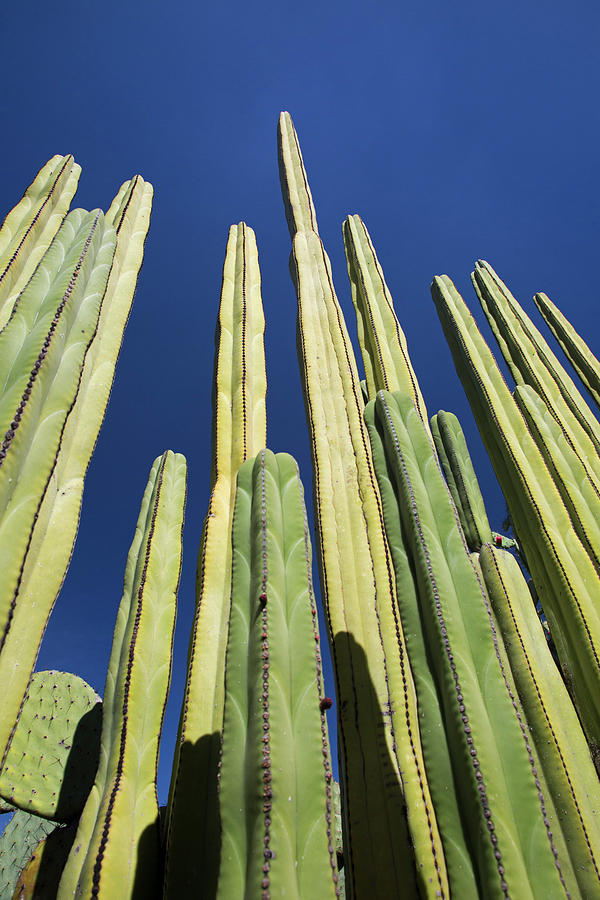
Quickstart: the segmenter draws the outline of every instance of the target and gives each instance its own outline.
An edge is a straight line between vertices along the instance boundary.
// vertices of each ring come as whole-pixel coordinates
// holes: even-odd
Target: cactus
[[[492,535],[483,499],[467,447],[464,435],[457,417],[453,414],[440,411],[431,419],[431,427],[436,449],[445,475],[448,486],[457,510],[469,548],[477,551],[483,543],[491,541]]]
[[[185,459],[169,450],[156,460],[151,470],[125,572],[123,596],[117,618],[104,695],[100,760],[94,784],[83,811],[73,847],[61,879],[57,900],[75,897],[156,897],[160,889],[159,818],[156,784],[159,741],[170,678],[172,643],[181,560],[181,539],[185,498]]]
[[[187,676],[169,796],[165,874],[165,897],[179,897],[195,890],[208,897],[214,895],[219,865],[217,771],[223,717],[225,652],[230,598],[231,564],[230,534],[237,471],[247,457],[253,457],[266,444],[266,381],[263,336],[264,328],[257,249],[253,230],[243,223],[230,228],[225,261],[217,333],[217,350],[215,370],[213,436],[214,460],[209,508],[204,525],[198,562],[195,617],[190,638]]]
[[[6,324],[17,297],[29,280],[41,258],[49,246],[64,218],[77,187],[81,169],[74,161],[73,157],[55,155],[43,166],[17,206],[8,214],[0,230],[0,329]]]
[[[239,470],[232,538],[233,550],[232,597],[227,653],[225,710],[219,784],[222,836],[221,865],[217,896],[225,900],[232,897],[336,897],[337,874],[333,796],[325,711],[319,707],[323,692],[317,616],[311,581],[311,551],[302,488],[295,461],[289,456],[264,450],[253,460],[248,460]]]
[[[98,763],[102,709],[100,699],[92,688],[78,676],[62,672],[47,671],[34,674],[28,688],[0,775],[0,795],[17,807],[39,816],[66,823],[76,818],[81,812],[93,783]]]
[[[293,242],[291,268],[298,299],[298,345],[313,459],[316,525],[322,590],[337,686],[339,748],[344,799],[344,837],[347,848],[346,890],[350,897],[372,892],[392,897],[402,890],[417,890],[416,881],[425,895],[446,894],[448,889],[442,848],[426,779],[419,736],[416,696],[397,607],[392,562],[383,528],[383,515],[363,413],[362,395],[351,343],[333,287],[330,264],[316,229],[316,218],[294,126],[287,112],[281,114],[278,133],[280,172],[287,218]]]
[[[0,897],[11,900],[20,875],[38,844],[50,833],[56,829],[56,824],[50,820],[36,816],[21,810],[17,810],[6,825],[0,837]]]
[[[149,222],[152,188],[139,177],[123,185],[103,222],[101,213],[86,217],[94,231],[81,269],[74,269],[80,258],[73,259],[71,272],[62,264],[64,289],[54,300],[57,324],[53,325],[52,294],[47,295],[48,332],[39,334],[37,351],[34,339],[42,324],[38,313],[35,330],[25,340],[31,369],[15,371],[12,395],[22,386],[22,398],[14,414],[10,410],[9,397],[4,398],[6,420],[14,423],[17,414],[19,427],[14,432],[1,468],[20,466],[20,486],[12,500],[13,506],[20,491],[26,494],[29,519],[23,520],[23,507],[19,511],[21,542],[16,541],[16,523],[10,519],[10,539],[4,543],[4,554],[10,554],[14,575],[4,580],[4,619],[0,660],[0,682],[4,686],[3,715],[0,727],[0,761],[3,755],[33,668],[47,620],[67,570],[77,530],[85,474],[105,412],[123,332],[129,313]],[[65,223],[16,304],[10,321],[0,336],[6,350],[35,308],[34,303],[42,299],[45,277],[50,277],[51,265],[60,265],[63,243],[83,213],[77,210]],[[89,267],[88,258],[104,227],[105,239],[104,260],[99,259],[95,271],[96,286],[91,281],[86,289],[87,304],[82,307],[89,319],[85,334],[88,348],[73,331],[71,356],[60,362],[58,342],[63,343],[63,323],[72,319],[72,303],[81,300],[81,285]],[[36,432],[37,454],[26,457],[18,453],[26,432],[33,436],[34,419],[32,406],[38,409],[45,386],[51,383],[51,367],[57,367],[63,381],[63,395],[55,400],[56,382],[43,409],[63,409],[62,420],[55,416]],[[55,283],[55,292],[60,289],[60,280]],[[4,367],[9,363],[3,351]]]
[[[600,362],[594,355],[563,314],[544,292],[540,292],[535,294],[533,299],[538,309],[578,375],[599,408],[600,406]]]
[[[597,808],[598,779],[579,720],[550,652],[526,582],[516,561],[511,554],[488,543],[482,546],[479,558],[486,588],[500,627],[516,684],[541,766],[557,812],[558,825],[562,831],[582,897],[594,897],[600,889],[600,813]]]
[[[519,542],[523,548],[562,664],[572,685],[578,710],[588,738],[595,749],[600,743],[600,618],[597,608],[597,599],[600,586],[598,575],[578,537],[558,491],[492,356],[464,302],[447,276],[434,278],[432,293],[460,377],[470,402],[481,435],[506,498]]]
[[[40,841],[34,849],[30,858],[23,868],[16,882],[13,900],[55,900],[60,879],[63,868],[73,843],[76,831],[76,822],[66,827],[60,826],[56,828]]]
[[[410,397],[381,391],[376,397],[376,414],[381,425],[388,458],[392,459],[402,519],[415,567],[423,623],[442,709],[464,824],[482,896],[496,896],[517,893],[521,897],[558,896],[567,892],[528,735],[504,662],[492,613],[479,577],[468,552],[458,518],[429,437]]]

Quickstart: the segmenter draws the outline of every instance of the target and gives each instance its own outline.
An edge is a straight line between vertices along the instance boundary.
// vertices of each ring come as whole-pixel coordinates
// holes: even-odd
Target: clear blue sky
[[[463,421],[494,527],[500,528],[505,508],[483,451],[430,298],[429,285],[434,274],[449,273],[482,322],[469,279],[474,259],[487,258],[538,322],[531,298],[535,291],[546,290],[599,354],[596,264],[599,233],[598,176],[600,6],[591,2],[403,2],[208,3],[68,0],[57,6],[27,1],[4,5],[0,15],[0,59],[4,153],[0,182],[0,208],[7,213],[44,162],[54,153],[73,153],[83,172],[74,205],[106,208],[122,182],[138,172],[155,186],[155,203],[145,260],[106,418],[88,476],[80,531],[71,568],[47,631],[38,666],[76,671],[102,692],[126,557],[151,461],[167,447],[185,454],[189,465],[188,504],[171,699],[166,718],[159,782],[160,802],[166,798],[193,611],[196,556],[209,488],[213,340],[227,230],[242,219],[257,231],[267,325],[268,439],[270,448],[297,456],[309,500],[312,478],[295,346],[295,297],[288,271],[290,243],[282,206],[276,160],[276,124],[280,109],[290,110],[299,134],[324,242],[332,260],[335,283],[352,333],[356,332],[341,241],[341,223],[348,213],[359,213],[366,222],[382,262],[430,414],[442,408],[456,412]]]

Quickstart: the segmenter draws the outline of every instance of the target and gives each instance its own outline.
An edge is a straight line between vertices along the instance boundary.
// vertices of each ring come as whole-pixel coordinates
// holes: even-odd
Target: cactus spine
[[[226,900],[233,897],[336,897],[337,876],[333,791],[324,708],[319,710],[323,691],[317,616],[311,581],[311,550],[301,484],[294,459],[289,456],[264,450],[253,460],[248,460],[239,470],[233,528],[232,602],[227,652],[225,716],[219,790],[222,832],[221,866],[217,896]]]

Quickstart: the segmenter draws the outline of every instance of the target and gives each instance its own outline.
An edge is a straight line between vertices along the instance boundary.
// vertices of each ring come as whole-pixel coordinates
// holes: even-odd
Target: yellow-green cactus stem
[[[402,891],[420,890],[426,896],[449,896],[442,846],[427,783],[420,741],[416,697],[397,605],[393,566],[383,527],[383,514],[363,412],[363,399],[351,343],[333,285],[329,260],[317,233],[313,205],[293,123],[288,113],[280,114],[278,141],[284,203],[293,241],[291,268],[298,299],[298,346],[313,459],[316,528],[321,585],[337,687],[339,751],[344,800],[344,839],[347,858],[346,889],[350,896],[395,896]]]
[[[550,652],[526,582],[516,560],[510,553],[486,543],[481,549],[479,559],[486,587],[503,636],[511,668],[546,782],[553,799],[558,818],[582,897],[594,897],[600,890],[600,811],[597,806],[598,779],[580,723],[565,686]]]
[[[158,805],[156,787],[159,742],[170,679],[173,636],[181,561],[182,532],[185,503],[186,467],[184,456],[167,451],[154,462],[143,498],[138,522],[126,565],[123,595],[117,617],[104,694],[100,760],[95,782],[81,816],[77,834],[60,882],[58,900],[70,898],[151,898],[161,896],[161,871]]]
[[[381,494],[386,533],[394,565],[399,610],[418,700],[420,734],[429,787],[434,805],[436,817],[443,845],[451,896],[476,899],[479,895],[472,858],[460,812],[461,806],[445,728],[443,711],[436,687],[427,640],[423,627],[415,568],[401,516],[396,484],[393,475],[393,460],[389,465],[385,450],[383,426],[375,414],[375,404],[373,400],[365,407],[365,420],[368,427],[375,469]]]
[[[311,550],[302,489],[295,460],[288,455],[262,450],[255,460],[248,460],[239,471],[233,527],[232,601],[227,649],[225,707],[219,789],[222,842],[218,897],[224,900],[235,897],[260,900],[271,897],[308,898],[333,898],[338,894],[333,789],[326,724],[317,615],[311,579]]]
[[[539,292],[534,295],[534,302],[579,377],[594,400],[597,406],[600,407],[600,362],[560,310],[545,293]]]
[[[542,397],[564,434],[567,441],[578,455],[590,478],[596,482],[596,487],[600,492],[600,425],[573,382],[552,351],[545,340],[505,285],[491,267],[483,261],[477,261],[472,279],[483,308],[494,329],[504,355],[518,384],[527,383]]]
[[[258,255],[254,231],[242,222],[230,229],[224,266],[217,332],[217,352],[214,392],[212,491],[202,537],[197,571],[196,612],[190,639],[187,677],[171,781],[167,825],[165,876],[165,898],[187,896],[214,897],[219,867],[219,836],[217,794],[217,773],[223,717],[225,653],[230,604],[231,560],[231,525],[237,472],[246,458],[253,457],[266,445],[266,379],[263,336],[264,328]]]
[[[448,486],[458,512],[469,548],[473,551],[478,550],[482,543],[491,541],[492,535],[484,503],[463,432],[458,419],[454,414],[441,410],[431,419],[431,428],[436,449],[445,475]]]
[[[577,535],[556,486],[492,355],[459,293],[446,275],[434,278],[432,293],[458,372],[470,402],[479,430],[506,499],[520,544],[523,548],[564,669],[572,685],[579,713],[589,741],[596,747],[600,746],[600,616],[597,603],[600,581],[595,569]]]
[[[464,823],[482,897],[559,897],[568,895],[550,825],[528,731],[503,660],[503,651],[487,596],[466,545],[455,508],[440,468],[435,451],[410,396],[380,391],[374,404],[396,483],[401,515],[414,565],[419,592],[421,614],[442,708]]]
[[[78,382],[74,402],[62,431],[53,466],[52,478],[48,482],[30,534],[26,555],[22,558],[17,602],[13,603],[10,627],[0,657],[0,681],[4,687],[4,714],[0,722],[0,745],[4,745],[17,716],[38,651],[45,626],[68,567],[77,531],[85,476],[104,416],[114,376],[115,368],[143,257],[144,243],[148,231],[152,198],[152,186],[138,176],[123,185],[105,218],[109,233],[116,234],[116,246],[92,342],[88,348]],[[19,301],[20,305],[36,282],[32,281]]]
[[[600,495],[593,480],[589,479],[579,457],[565,440],[563,432],[543,401],[529,385],[517,385],[513,392],[513,396],[527,423],[530,431],[546,463],[570,516],[574,528],[600,576]]]
[[[0,230],[0,329],[6,324],[17,296],[27,283],[62,223],[76,190],[81,170],[72,157],[56,155],[43,166],[17,206],[8,214]]]
[[[343,235],[353,302],[356,311],[359,342],[362,354],[369,398],[374,398],[377,390],[401,391],[413,397],[415,404],[428,428],[427,409],[409,356],[406,338],[394,311],[393,301],[368,231],[365,225],[358,215],[347,216],[343,226]]]

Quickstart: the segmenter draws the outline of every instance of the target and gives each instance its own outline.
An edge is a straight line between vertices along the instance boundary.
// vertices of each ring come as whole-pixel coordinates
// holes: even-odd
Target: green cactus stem
[[[17,206],[8,214],[0,230],[0,329],[5,325],[11,313],[15,300],[28,281],[54,237],[66,214],[77,187],[81,169],[74,161],[72,156],[58,156],[53,157],[43,166]]]
[[[428,783],[442,840],[451,896],[475,899],[478,895],[477,882],[460,812],[460,802],[445,728],[443,711],[436,687],[427,638],[424,631],[414,564],[409,548],[409,542],[403,526],[393,469],[393,459],[388,462],[385,449],[383,427],[375,413],[375,404],[373,400],[365,407],[365,419],[369,432],[374,464],[382,499],[386,533],[394,565],[399,611],[406,640],[406,646],[418,698],[419,726]]]
[[[594,897],[600,891],[600,812],[597,808],[598,779],[578,717],[549,649],[526,582],[515,558],[509,553],[486,543],[481,549],[479,559],[487,591],[502,633],[511,668],[545,779],[552,798],[582,897]]]
[[[600,745],[600,615],[596,605],[600,584],[597,573],[575,531],[571,520],[543,459],[490,352],[458,292],[447,275],[434,279],[432,292],[457,370],[469,399],[479,430],[506,499],[518,538],[524,552],[563,667],[572,684],[579,713],[589,741],[596,747]]]
[[[429,437],[410,397],[381,391],[376,397],[376,414],[382,428],[388,458],[392,460],[403,523],[414,563],[422,616],[444,716],[454,775],[461,801],[461,811],[482,896],[556,897],[568,895],[547,815],[547,811],[526,726],[504,664],[502,648],[486,593],[469,553],[458,518]]]
[[[75,841],[60,882],[58,900],[75,897],[96,898],[151,898],[160,895],[159,817],[156,784],[159,741],[170,678],[173,630],[181,562],[181,540],[185,499],[185,459],[169,450],[154,462],[144,496],[134,538],[126,565],[123,594],[117,618],[104,695],[101,749],[97,775],[79,823]]]
[[[196,593],[196,612],[190,639],[187,676],[170,789],[167,830],[165,876],[165,897],[178,898],[194,891],[201,897],[214,897],[219,868],[219,836],[217,794],[217,773],[223,717],[225,652],[230,601],[231,565],[231,528],[237,471],[247,457],[253,457],[266,445],[266,380],[263,337],[264,327],[257,248],[253,230],[242,222],[230,229],[224,266],[218,324],[214,395],[212,491],[204,526],[198,562]]]
[[[223,898],[314,897],[336,897],[337,877],[333,791],[326,724],[317,615],[311,577],[311,549],[301,483],[294,458],[264,450],[255,459],[247,461],[239,471],[233,529],[232,602],[227,650],[226,695],[219,786],[222,834],[221,865],[217,897]]]
[[[439,411],[431,420],[431,429],[435,445],[446,480],[460,519],[469,549],[475,551],[479,549],[482,543],[492,540],[492,535],[484,503],[463,432],[458,419],[453,413]]]
[[[401,391],[411,395],[426,424],[427,410],[409,355],[406,338],[394,311],[393,301],[368,231],[358,215],[347,216],[343,226],[343,235],[353,302],[356,311],[359,342],[361,348],[369,398],[373,399],[378,390]]]
[[[314,208],[294,126],[288,113],[280,114],[278,144],[285,209],[293,240],[291,269],[298,299],[298,347],[313,460],[316,528],[321,585],[337,687],[339,748],[344,798],[344,837],[347,855],[346,890],[349,896],[396,896],[400,891],[420,889],[427,896],[447,896],[448,887],[442,848],[427,783],[420,741],[415,689],[407,657],[395,590],[393,566],[383,527],[383,514],[363,412],[363,399],[351,343],[333,286],[330,263],[317,233]]]
[[[69,414],[63,426],[53,463],[52,478],[48,480],[28,538],[27,552],[16,559],[20,572],[17,593],[10,602],[10,626],[0,657],[0,682],[4,687],[3,715],[0,725],[0,747],[4,747],[16,719],[38,651],[47,621],[68,567],[77,531],[85,476],[107,405],[118,355],[133,298],[138,273],[142,262],[144,243],[149,224],[153,188],[138,176],[123,185],[105,218],[108,234],[116,234],[116,247],[93,338],[76,381],[76,394]],[[32,281],[18,302],[20,307],[37,282]],[[2,335],[14,325],[12,321]]]
[[[534,295],[534,302],[574,369],[599,408],[600,408],[600,363],[588,346],[559,309],[545,293],[539,292]]]
[[[13,896],[19,877],[39,843],[50,833],[56,829],[56,823],[21,810],[17,810],[6,825],[0,837],[0,897],[10,900]]]
[[[78,817],[82,810],[94,780],[98,763],[102,714],[101,700],[93,689],[78,676],[66,672],[45,671],[35,673],[30,682],[0,775],[0,795],[18,807],[36,815],[66,823]]]
[[[528,383],[545,402],[563,432],[565,439],[579,456],[589,478],[596,482],[596,487],[600,492],[600,425],[571,379],[549,347],[547,343],[508,289],[491,267],[483,261],[478,261],[472,277],[480,302],[498,338],[503,354],[509,365],[517,384]]]

